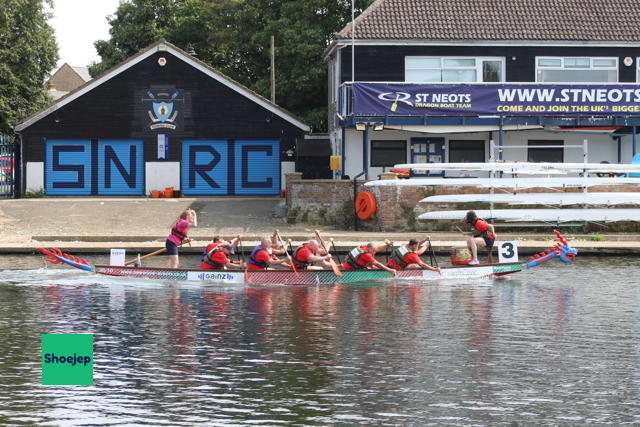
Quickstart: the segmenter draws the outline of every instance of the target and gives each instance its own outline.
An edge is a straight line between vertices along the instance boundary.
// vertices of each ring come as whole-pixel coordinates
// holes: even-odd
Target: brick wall
[[[356,181],[356,191],[370,191],[375,195],[377,203],[377,212],[374,219],[360,222],[361,229],[378,231],[409,230],[437,230],[450,231],[455,229],[454,221],[416,221],[417,216],[428,211],[460,209],[464,210],[489,208],[487,204],[418,203],[422,199],[431,195],[490,193],[489,189],[467,186],[382,186],[364,187],[364,181]],[[314,224],[333,225],[339,228],[349,228],[353,223],[353,180],[301,180],[301,173],[289,173],[286,180],[286,200],[288,213],[296,215],[296,220]],[[590,192],[608,191],[617,192],[624,191],[633,192],[640,191],[636,185],[619,185],[621,186],[591,187]],[[548,193],[550,189],[520,189],[518,193]],[[565,190],[569,192],[582,192],[580,188]]]

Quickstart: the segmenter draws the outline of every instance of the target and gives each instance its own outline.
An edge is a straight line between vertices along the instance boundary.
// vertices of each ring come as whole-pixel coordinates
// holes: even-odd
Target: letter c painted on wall
[[[367,191],[361,191],[357,196],[355,200],[355,207],[356,213],[361,220],[367,220],[373,217],[377,210],[376,203],[376,198],[371,192]]]

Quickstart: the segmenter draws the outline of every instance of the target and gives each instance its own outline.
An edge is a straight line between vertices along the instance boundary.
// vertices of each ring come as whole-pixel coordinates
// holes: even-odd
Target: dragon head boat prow
[[[562,261],[566,263],[574,261],[578,251],[569,245],[567,241],[558,230],[553,230],[559,242],[552,248],[534,255],[530,258],[529,262],[523,265],[527,268],[531,268],[547,262],[552,259],[557,257]]]

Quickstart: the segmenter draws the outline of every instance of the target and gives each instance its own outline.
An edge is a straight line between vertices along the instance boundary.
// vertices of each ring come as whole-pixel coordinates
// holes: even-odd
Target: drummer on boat
[[[493,247],[496,237],[496,235],[494,226],[479,218],[477,216],[474,211],[468,211],[465,218],[465,222],[470,226],[472,232],[462,232],[463,235],[468,236],[467,245],[472,254],[472,260],[467,264],[471,265],[475,265],[479,264],[477,253],[478,249],[478,245],[484,245],[488,251],[488,264],[493,263],[492,252]]]
[[[296,270],[319,270],[332,267],[329,261],[332,257],[330,254],[325,254],[321,255],[320,251],[324,252],[320,247],[320,245],[317,240],[312,239],[303,244],[295,250],[292,257]],[[321,264],[319,265],[311,265],[313,264]]]
[[[285,263],[287,259],[278,259],[271,249],[272,243],[270,236],[265,236],[261,238],[261,243],[254,248],[250,254],[247,266],[249,270],[266,270],[275,265],[281,265]]]
[[[391,256],[386,266],[396,269],[423,269],[435,271],[442,275],[442,270],[438,267],[432,267],[421,260],[420,256],[426,251],[427,247],[425,244],[429,239],[425,239],[419,242],[415,239],[411,239],[406,245],[399,246],[392,251]]]
[[[188,231],[190,225],[197,226],[197,215],[195,211],[191,209],[187,209],[181,213],[178,220],[172,228],[170,234],[167,238],[165,244],[166,249],[169,256],[169,268],[178,268],[179,264],[178,248],[187,239]]]
[[[351,250],[347,256],[346,260],[342,265],[342,269],[347,270],[378,269],[382,269],[387,271],[394,275],[396,274],[396,270],[385,265],[375,259],[375,254],[380,251],[391,246],[393,243],[386,239],[385,242],[380,244],[376,244],[372,242],[357,247]]]

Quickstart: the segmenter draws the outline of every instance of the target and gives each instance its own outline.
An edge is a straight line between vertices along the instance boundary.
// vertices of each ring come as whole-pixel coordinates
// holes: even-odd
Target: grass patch
[[[41,198],[45,197],[45,194],[44,189],[41,188],[41,189],[34,191],[26,191],[23,195],[22,197],[25,198]]]

